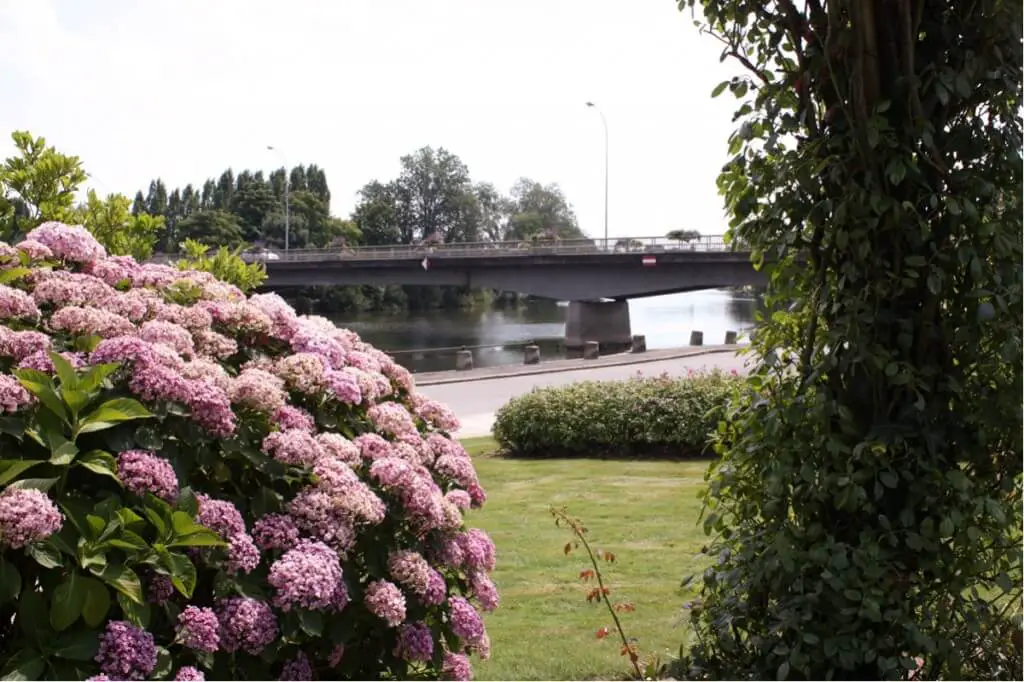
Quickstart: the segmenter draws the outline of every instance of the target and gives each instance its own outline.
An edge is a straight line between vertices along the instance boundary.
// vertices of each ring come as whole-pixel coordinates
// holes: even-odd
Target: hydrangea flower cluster
[[[498,607],[498,592],[490,576],[496,561],[494,543],[481,531],[466,527],[464,518],[487,499],[468,455],[451,434],[460,424],[448,408],[417,394],[410,373],[353,333],[319,317],[299,315],[275,293],[247,296],[209,274],[110,255],[81,227],[46,222],[13,247],[0,243],[0,271],[28,266],[28,274],[12,272],[0,292],[0,413],[33,428],[41,404],[12,373],[22,367],[56,376],[52,351],[76,369],[115,363],[102,399],[134,397],[153,413],[142,428],[111,421],[103,435],[82,431],[80,451],[92,457],[89,467],[74,467],[74,483],[41,490],[30,484],[0,490],[0,549],[21,552],[57,533],[81,505],[123,503],[119,519],[131,533],[107,548],[110,565],[138,565],[139,593],[153,615],[144,621],[110,590],[111,605],[99,629],[97,654],[78,672],[93,679],[207,679],[237,669],[264,679],[344,679],[355,676],[472,679],[471,654],[486,657],[490,645],[480,613]],[[211,541],[175,550],[173,563],[142,561],[134,548],[140,542],[155,549],[167,532],[188,534],[195,527],[209,528]],[[20,454],[21,441],[0,432],[2,457],[47,460],[49,455]],[[159,529],[159,504],[175,516]],[[168,556],[164,545],[150,556]],[[79,618],[70,629],[89,627]]]

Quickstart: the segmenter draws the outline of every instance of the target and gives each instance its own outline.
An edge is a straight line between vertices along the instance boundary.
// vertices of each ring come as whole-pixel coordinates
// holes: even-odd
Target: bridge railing
[[[278,249],[244,253],[243,257],[246,261],[271,263],[344,260],[359,261],[390,260],[421,258],[512,257],[544,254],[553,255],[615,254],[620,253],[652,254],[683,251],[694,252],[721,252],[738,250],[734,244],[726,245],[722,235],[703,235],[689,241],[672,240],[665,237],[635,237],[586,239],[538,240],[491,242],[460,242],[428,244],[367,246],[283,250]],[[176,257],[168,254],[155,254],[152,261],[165,262]]]

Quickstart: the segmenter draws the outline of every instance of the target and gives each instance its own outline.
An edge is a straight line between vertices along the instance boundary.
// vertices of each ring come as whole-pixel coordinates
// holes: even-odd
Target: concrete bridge
[[[725,244],[721,235],[711,235],[684,242],[658,237],[516,242],[450,243],[431,245],[403,245],[324,249],[304,249],[246,254],[245,258],[266,263],[268,279],[263,288],[273,290],[320,285],[449,285],[510,291],[570,302],[566,331],[566,346],[574,350],[587,341],[598,341],[605,351],[628,347],[631,337],[627,299],[723,287],[766,284],[765,275],[752,267],[748,252]]]

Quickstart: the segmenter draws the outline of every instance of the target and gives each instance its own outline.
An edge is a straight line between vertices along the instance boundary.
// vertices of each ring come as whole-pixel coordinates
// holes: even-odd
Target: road
[[[732,370],[743,371],[749,359],[729,352],[723,352],[633,365],[608,366],[545,374],[533,374],[495,379],[431,385],[418,388],[419,392],[451,407],[462,422],[462,428],[457,435],[463,437],[490,435],[496,411],[513,397],[526,393],[537,387],[560,386],[586,380],[623,380],[637,375],[654,376],[666,373],[676,376],[684,375],[690,370],[715,367],[728,371]]]

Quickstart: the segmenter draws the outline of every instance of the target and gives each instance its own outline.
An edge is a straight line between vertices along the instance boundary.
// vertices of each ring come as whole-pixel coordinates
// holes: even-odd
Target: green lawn
[[[686,636],[686,626],[680,622],[680,607],[687,597],[678,588],[681,579],[699,567],[699,551],[706,539],[696,524],[700,509],[698,494],[708,462],[638,462],[590,460],[511,460],[487,455],[496,449],[492,440],[484,438],[463,441],[475,458],[477,470],[489,497],[483,511],[469,514],[468,523],[485,529],[497,543],[498,563],[494,576],[501,594],[501,607],[485,617],[494,652],[491,660],[477,664],[477,679],[524,679],[563,680],[623,678],[630,666],[613,637],[598,641],[595,631],[612,623],[605,608],[585,602],[586,589],[577,576],[586,565],[583,554],[564,555],[563,547],[571,538],[568,531],[555,526],[548,507],[565,505],[586,523],[593,546],[614,552],[618,561],[605,567],[606,582],[614,600],[635,602],[636,612],[620,614],[627,636],[638,638],[641,656],[657,653],[665,657],[675,654]]]

